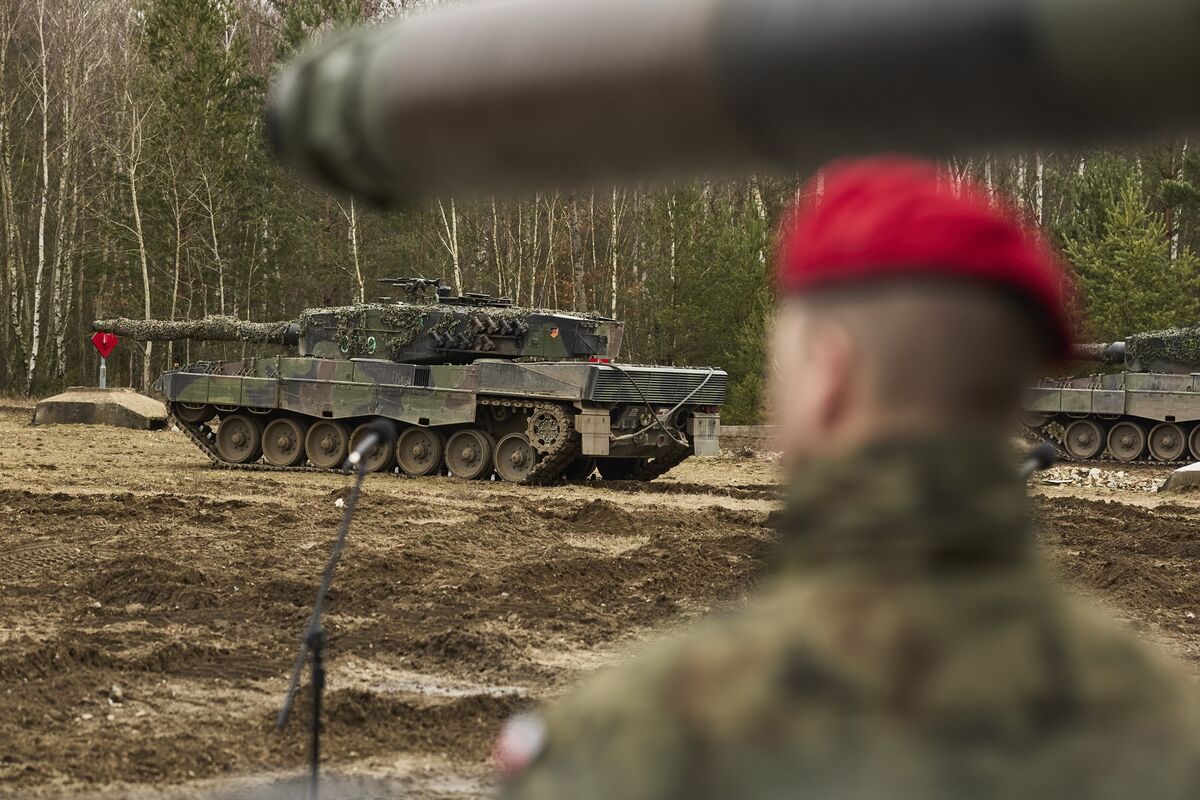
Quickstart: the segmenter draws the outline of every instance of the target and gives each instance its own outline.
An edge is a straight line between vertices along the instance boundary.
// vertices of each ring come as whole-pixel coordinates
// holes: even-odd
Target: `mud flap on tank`
[[[575,427],[582,437],[582,454],[588,456],[609,456],[610,432],[610,418],[608,410],[586,410],[575,416]]]
[[[701,457],[719,455],[720,414],[711,414],[695,413],[688,421],[688,433],[692,437],[694,454]]]

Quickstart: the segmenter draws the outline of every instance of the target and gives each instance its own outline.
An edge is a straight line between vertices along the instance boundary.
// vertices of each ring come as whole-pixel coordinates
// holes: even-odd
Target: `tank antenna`
[[[348,458],[344,467],[346,471],[354,471],[355,479],[345,503],[343,516],[336,539],[319,584],[312,613],[306,626],[285,699],[277,718],[277,729],[283,730],[289,718],[299,686],[299,682],[308,654],[312,654],[311,678],[312,704],[310,726],[310,771],[309,800],[319,800],[320,742],[322,702],[326,674],[323,657],[327,637],[322,625],[322,614],[334,571],[342,553],[366,471],[366,456],[380,441],[386,441],[388,432],[382,423],[371,428]]]

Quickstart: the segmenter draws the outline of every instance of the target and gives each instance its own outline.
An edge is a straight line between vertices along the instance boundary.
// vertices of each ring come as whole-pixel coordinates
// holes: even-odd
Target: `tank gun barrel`
[[[1100,362],[1114,364],[1124,363],[1128,347],[1124,341],[1109,343],[1082,343],[1074,345],[1072,349],[1072,357],[1078,360]]]
[[[943,155],[1016,146],[1082,145],[1186,130],[1200,123],[1200,104],[1186,101],[1200,82],[1199,0],[933,0],[829,2],[811,0],[514,0],[503,3],[464,3],[420,13],[394,23],[333,37],[291,64],[274,84],[268,107],[268,135],[280,156],[316,182],[384,205],[431,193],[478,192],[613,179],[633,180],[804,168],[839,155],[887,150]]]
[[[226,316],[211,316],[200,320],[188,321],[147,320],[120,318],[93,321],[92,330],[107,332],[138,341],[171,341],[187,339],[209,341],[236,342],[293,346],[299,342],[300,334],[299,324],[293,321],[273,322],[249,322]]]

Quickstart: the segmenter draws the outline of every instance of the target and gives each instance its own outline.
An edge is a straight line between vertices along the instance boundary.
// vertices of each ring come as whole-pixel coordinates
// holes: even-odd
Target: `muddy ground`
[[[27,797],[190,797],[288,783],[304,766],[306,701],[284,734],[272,727],[318,579],[336,527],[348,479],[337,475],[228,472],[212,468],[181,434],[80,427],[28,428],[31,407],[9,403],[0,414],[0,795]],[[563,690],[579,677],[633,649],[649,635],[714,609],[738,604],[754,589],[772,539],[766,515],[779,505],[779,468],[768,459],[730,457],[689,463],[652,485],[604,483],[548,488],[370,477],[330,601],[326,761],[357,794],[368,777],[372,792],[423,797],[474,797],[489,792],[488,744],[498,724],[512,712]],[[1037,485],[1041,536],[1052,565],[1080,591],[1097,594],[1142,634],[1181,655],[1200,673],[1200,496],[1171,500],[1141,491]]]

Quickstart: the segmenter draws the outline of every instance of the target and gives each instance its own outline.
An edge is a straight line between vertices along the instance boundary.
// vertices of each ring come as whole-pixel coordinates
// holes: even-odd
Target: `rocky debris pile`
[[[1163,482],[1142,472],[1128,472],[1124,470],[1081,466],[1057,466],[1035,474],[1031,479],[1031,483],[1046,485],[1069,485],[1151,493],[1156,493]]]
[[[233,317],[216,315],[193,321],[141,320],[122,318],[93,321],[93,330],[111,333],[138,341],[172,341],[188,339],[203,341],[224,341],[282,345],[287,343],[286,339],[289,328],[295,323],[289,321],[275,322],[247,322]]]

